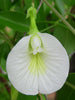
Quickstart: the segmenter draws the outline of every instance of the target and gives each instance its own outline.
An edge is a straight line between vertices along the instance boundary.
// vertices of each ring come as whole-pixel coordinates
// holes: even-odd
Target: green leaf
[[[28,25],[29,24],[28,21],[29,23],[28,18],[27,20],[25,14],[20,13],[16,12],[12,12],[8,11],[10,12],[0,12],[0,24],[2,24],[6,26],[8,26],[17,31],[26,32],[27,32],[29,28]]]
[[[75,73],[71,74],[69,74],[68,78],[65,84],[62,89],[57,92],[57,100],[75,100]]]
[[[72,6],[75,5],[75,0],[64,0],[64,1],[68,6]]]
[[[67,82],[68,82],[74,86],[73,90],[74,89],[75,91],[75,73],[70,73],[68,77]],[[66,85],[68,85],[67,83]],[[70,88],[72,88],[71,86]]]
[[[8,78],[7,74],[0,73],[0,77],[5,78],[3,79],[8,80]]]
[[[4,71],[6,72],[6,61],[2,56],[0,63],[1,66]]]
[[[72,13],[68,14],[75,18],[75,14],[70,14]]]
[[[0,29],[3,29],[5,26],[1,24],[0,25]]]
[[[17,100],[37,100],[37,96],[27,95],[26,95],[19,93],[18,96]]]
[[[18,92],[12,85],[11,88],[11,100],[17,100]]]
[[[47,10],[48,9],[44,9],[45,5],[44,3],[43,3],[40,8],[37,14],[36,22],[38,22],[37,25],[39,30],[43,30],[44,28],[48,27],[48,23],[43,23],[45,24],[41,23],[41,21],[45,21],[48,14],[47,12],[46,14]],[[39,1],[35,0],[34,0],[35,6],[36,10],[37,9],[39,4],[40,4],[40,1],[38,0]]]
[[[8,54],[10,50],[10,49],[9,45],[5,42],[4,42],[0,44],[0,62],[2,57],[3,59],[3,56],[5,60],[6,59]]]
[[[9,10],[9,9],[11,6],[11,0],[0,0],[0,10],[4,10],[5,11]]]
[[[55,0],[55,2],[61,14],[64,15],[65,14],[65,10],[64,1],[62,0]]]
[[[7,83],[3,82],[0,82],[0,100],[10,100],[10,95],[7,90],[5,84]],[[3,79],[3,78],[2,77],[2,79]]]
[[[49,17],[47,16],[50,15],[50,11],[52,11],[43,1],[43,8],[45,16]],[[54,1],[55,0],[48,0],[48,1],[51,5]]]
[[[37,100],[36,97],[37,99],[37,95],[34,96],[30,95],[26,95],[22,94],[19,92],[12,86],[11,89],[11,100]]]
[[[31,7],[32,3],[32,0],[24,0],[26,9],[29,9],[27,8]]]
[[[72,33],[67,29],[63,27],[57,26],[55,28],[54,35],[63,45],[67,51],[68,54],[70,54],[74,52],[75,50],[75,35],[72,34],[74,33]]]

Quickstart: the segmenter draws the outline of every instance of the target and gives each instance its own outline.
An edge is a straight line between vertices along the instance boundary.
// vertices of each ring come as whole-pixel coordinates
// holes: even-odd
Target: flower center
[[[44,49],[43,50],[44,46],[43,48],[43,43],[40,36],[38,35],[40,34],[35,33],[37,34],[33,34],[30,38],[29,45],[29,51],[31,54],[30,58],[31,56],[30,60],[31,58],[29,65],[28,70],[29,68],[30,73],[35,74],[35,75],[40,73],[43,74],[45,73],[46,69],[45,64],[42,57],[43,53],[42,53]]]
[[[29,50],[32,50],[33,55],[37,55],[35,54],[40,53],[43,51],[43,46],[42,41],[39,35],[37,34],[35,34],[31,36],[30,41],[30,47],[31,49]]]
[[[31,58],[31,62],[30,60],[29,67],[28,68],[31,74],[35,75],[38,74],[36,75],[43,74],[41,75],[45,74],[46,70],[46,67],[41,54],[37,53],[36,55],[32,55]]]
[[[40,53],[44,50],[40,47],[37,47],[37,48],[33,50],[33,55],[38,54],[36,53]]]

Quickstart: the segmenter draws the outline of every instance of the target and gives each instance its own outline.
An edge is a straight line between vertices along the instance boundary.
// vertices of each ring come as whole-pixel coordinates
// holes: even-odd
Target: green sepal
[[[30,18],[31,23],[30,28],[28,34],[31,35],[29,34],[34,34],[39,32],[39,31],[36,24],[36,20],[37,12],[36,8],[33,7],[35,6],[33,6],[29,8],[27,12],[27,18],[31,17]]]

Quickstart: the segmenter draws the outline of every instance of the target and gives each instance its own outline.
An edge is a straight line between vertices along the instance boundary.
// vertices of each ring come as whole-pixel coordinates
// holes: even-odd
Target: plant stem
[[[42,5],[43,1],[44,0],[41,0],[39,5],[37,9],[37,14],[39,10]]]
[[[46,100],[46,99],[45,95],[39,93],[40,99],[42,100]]]
[[[56,26],[57,25],[61,26],[67,29],[66,25],[64,26],[65,25],[58,23],[61,21],[59,20],[55,22],[54,23],[54,24],[40,31],[42,32],[46,31]]]
[[[65,19],[53,6],[46,0],[42,0],[46,3],[45,4],[49,6],[49,8],[51,8],[54,13],[62,20],[65,25],[67,25],[68,29],[75,35],[75,30]]]
[[[53,25],[48,27],[40,31],[41,32],[47,31],[48,30],[56,26],[55,24]]]
[[[73,89],[75,90],[75,86],[68,82],[66,82],[66,86],[67,85]]]

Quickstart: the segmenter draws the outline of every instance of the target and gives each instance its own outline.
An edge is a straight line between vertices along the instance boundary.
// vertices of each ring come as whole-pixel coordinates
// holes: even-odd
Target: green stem
[[[27,14],[27,19],[29,17],[31,22],[30,27],[28,34],[32,34],[40,32],[39,31],[37,27],[36,22],[37,11],[34,7],[34,5],[28,9]]]
[[[46,99],[45,95],[39,93],[38,96],[39,94],[40,100],[46,100]]]
[[[47,31],[48,30],[56,26],[55,24],[53,25],[48,27],[40,31],[41,32]]]
[[[54,21],[37,21],[37,23],[47,23],[54,24],[56,22]]]
[[[75,86],[68,82],[66,82],[66,86],[67,85],[73,89],[75,89]]]
[[[52,5],[46,0],[42,0],[46,3],[45,4],[49,6],[49,8],[51,8],[56,15],[62,20],[65,25],[67,25],[68,29],[75,35],[75,30],[64,18]]]
[[[46,100],[45,94],[44,96],[42,93],[42,96],[43,100]]]
[[[60,23],[59,24],[60,20],[59,20],[55,22],[54,23],[54,24],[40,31],[42,32],[46,31],[56,26],[57,25],[58,25],[67,29],[66,25],[64,25]]]

